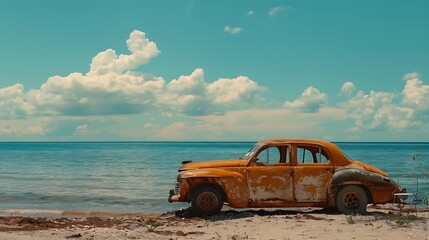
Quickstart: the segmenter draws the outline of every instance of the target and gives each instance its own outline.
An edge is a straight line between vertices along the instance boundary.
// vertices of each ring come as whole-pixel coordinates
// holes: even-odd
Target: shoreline
[[[340,239],[429,239],[428,225],[429,215],[429,209],[420,209],[417,213],[413,211],[394,211],[389,206],[377,207],[369,206],[367,213],[363,215],[347,216],[329,210],[310,208],[293,209],[247,210],[240,211],[225,209],[220,214],[210,217],[202,218],[189,215],[189,209],[174,212],[160,213],[143,212],[139,213],[83,212],[75,211],[58,211],[43,214],[40,210],[33,216],[6,215],[0,214],[0,239],[15,240],[38,239],[85,239],[89,240],[108,239],[265,239],[319,239],[323,240]]]
[[[149,216],[151,215],[156,216],[190,210],[190,204],[188,207],[170,211],[161,211],[159,212],[155,211],[151,212],[147,211],[138,212],[100,211],[68,210],[44,209],[30,209],[4,208],[0,208],[0,217],[8,216],[27,217],[128,217],[145,215]],[[373,205],[369,204],[367,208],[368,211],[372,211],[376,210],[398,212],[406,213],[411,212],[416,212],[420,213],[429,212],[429,207],[421,207],[418,205],[415,207],[411,205],[406,205],[400,210],[397,205],[390,203],[380,205]],[[255,212],[262,210],[268,212],[284,211],[285,212],[302,212],[323,210],[323,208],[314,207],[278,208],[249,208],[235,209],[228,206],[224,205],[221,212],[226,212],[230,211],[241,212],[251,211]],[[336,211],[330,211],[333,213]]]
[[[99,217],[134,217],[143,215],[148,216],[158,216],[164,213],[159,212],[112,212],[90,211],[68,210],[56,210],[34,209],[0,209],[0,217],[10,216],[13,217],[31,217],[36,218],[40,217],[53,218],[57,218],[64,217],[68,218]]]

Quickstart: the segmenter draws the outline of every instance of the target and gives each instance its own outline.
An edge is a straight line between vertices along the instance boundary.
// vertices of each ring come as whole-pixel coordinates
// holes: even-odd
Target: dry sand
[[[87,240],[116,239],[229,239],[233,240],[244,239],[316,239],[320,240],[347,239],[416,239],[420,240],[429,239],[428,222],[429,212],[425,211],[414,213],[400,213],[396,211],[392,212],[386,209],[369,208],[367,215],[347,216],[333,212],[317,209],[283,210],[270,211],[264,210],[253,211],[251,210],[238,212],[230,210],[224,211],[220,214],[206,219],[190,216],[186,210],[174,213],[156,214],[109,215],[97,213],[86,213],[92,216],[58,216],[44,217],[6,216],[0,217],[0,240],[51,239],[83,239]]]

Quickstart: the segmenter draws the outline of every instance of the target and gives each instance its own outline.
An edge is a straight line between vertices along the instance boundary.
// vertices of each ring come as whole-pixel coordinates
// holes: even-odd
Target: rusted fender
[[[221,169],[217,169],[208,168],[204,169],[197,169],[180,173],[183,180],[180,191],[181,195],[188,201],[189,201],[191,197],[189,194],[191,190],[191,187],[193,187],[210,184],[215,185],[222,189],[225,194],[226,199],[231,207],[247,207],[248,202],[247,183],[245,175],[245,172],[241,173],[236,171],[228,171]]]
[[[399,191],[399,188],[395,182],[388,177],[382,175],[378,173],[371,172],[364,169],[356,168],[344,168],[336,171],[332,177],[329,189],[329,196],[333,199],[335,199],[337,193],[342,186],[354,184],[355,185],[362,185],[365,189],[369,191],[368,202],[377,203],[385,203],[391,201],[393,198],[393,192]]]

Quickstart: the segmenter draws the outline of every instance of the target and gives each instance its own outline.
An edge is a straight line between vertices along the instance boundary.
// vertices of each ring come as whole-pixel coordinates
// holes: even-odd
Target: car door
[[[294,147],[294,174],[295,198],[297,203],[320,203],[327,202],[327,185],[331,178],[334,172],[334,167],[328,150],[324,146],[312,144],[296,144]]]
[[[247,171],[249,202],[249,207],[287,206],[287,203],[293,202],[293,173],[290,158],[290,146],[284,144],[282,145],[272,145],[262,148],[250,162]]]

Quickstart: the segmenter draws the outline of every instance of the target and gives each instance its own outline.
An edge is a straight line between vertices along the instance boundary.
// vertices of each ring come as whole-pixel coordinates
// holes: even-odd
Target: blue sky
[[[0,141],[71,141],[104,140],[255,140],[276,137],[301,137],[318,138],[333,141],[428,141],[429,123],[429,17],[426,12],[429,6],[428,1],[174,1],[18,1],[2,0],[0,7]]]

